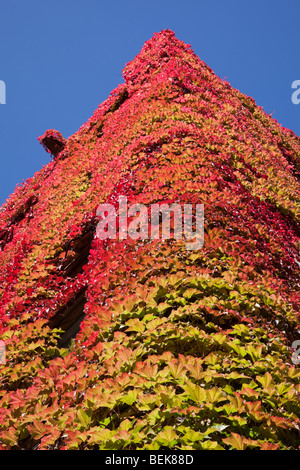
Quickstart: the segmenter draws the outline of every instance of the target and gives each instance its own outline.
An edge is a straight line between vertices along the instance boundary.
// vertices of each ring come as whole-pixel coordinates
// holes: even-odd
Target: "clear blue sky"
[[[106,0],[0,0],[0,79],[6,83],[6,105],[0,105],[0,206],[14,190],[16,185],[31,176],[49,161],[49,156],[36,139],[49,128],[57,129],[66,137],[72,135],[92,114],[97,107],[123,79],[121,73],[125,64],[134,58],[144,44],[154,33],[166,28],[172,29],[178,38],[191,45],[195,53],[211,67],[217,75],[227,80],[231,85],[255,99],[257,103],[270,113],[283,125],[300,135],[300,105],[291,103],[292,81],[300,79],[300,0],[179,0]]]

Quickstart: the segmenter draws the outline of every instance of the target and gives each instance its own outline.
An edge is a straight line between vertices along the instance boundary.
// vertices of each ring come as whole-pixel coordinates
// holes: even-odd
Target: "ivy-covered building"
[[[66,139],[58,131],[50,130],[38,139],[51,155],[49,163],[15,190],[0,209],[0,338],[5,346],[5,361],[0,367],[0,449],[11,449],[296,449],[300,449],[300,373],[297,346],[299,339],[300,267],[300,138],[277,122],[250,98],[219,77],[169,30],[164,30],[145,43],[140,53],[123,69],[124,80],[96,110],[91,118],[73,135]],[[101,239],[97,236],[98,208],[101,204],[117,205],[120,196],[126,196],[128,205],[138,204],[148,207],[158,203],[204,205],[204,246],[197,250],[187,250],[184,239],[116,238]]]

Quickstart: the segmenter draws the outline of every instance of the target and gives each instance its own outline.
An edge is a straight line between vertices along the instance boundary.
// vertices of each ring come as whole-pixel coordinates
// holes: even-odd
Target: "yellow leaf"
[[[206,400],[206,390],[201,387],[192,383],[188,383],[183,387],[189,398],[198,404],[198,403],[203,402]]]
[[[187,367],[191,374],[191,376],[197,380],[199,380],[202,378],[203,372],[202,365],[202,360],[197,358],[196,358],[194,364],[190,365],[187,365]]]
[[[236,433],[231,433],[231,436],[223,439],[223,442],[226,444],[230,445],[233,449],[242,450],[246,449],[247,446],[245,442],[245,438]]]
[[[176,444],[177,440],[176,441],[177,435],[173,428],[169,426],[166,426],[157,436],[156,440],[162,444],[162,445],[166,445],[170,447],[174,446]]]
[[[207,400],[211,403],[220,402],[218,401],[222,401],[227,398],[226,397],[217,387],[213,387],[212,389],[206,391],[207,396]]]
[[[264,388],[268,388],[273,382],[273,380],[271,374],[268,372],[266,372],[263,377],[257,376],[256,379],[259,383],[260,382],[263,387]]]
[[[183,368],[182,364],[178,363],[177,360],[174,360],[169,363],[168,368],[170,372],[174,379],[177,379],[185,375],[184,366]]]

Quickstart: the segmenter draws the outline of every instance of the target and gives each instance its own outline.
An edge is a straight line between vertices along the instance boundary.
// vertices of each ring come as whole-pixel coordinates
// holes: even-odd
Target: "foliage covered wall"
[[[76,133],[67,139],[52,129],[38,139],[52,155],[50,162],[14,192],[1,208],[0,235],[0,302],[1,338],[6,344],[6,361],[0,368],[0,449],[300,449],[300,368],[292,360],[292,342],[299,339],[300,225],[300,139],[257,106],[253,99],[234,89],[219,77],[168,29],[148,40],[139,54],[123,71],[124,80]],[[202,203],[205,208],[205,241],[201,250],[187,251],[183,240],[98,240],[96,233],[98,204],[106,202],[117,204],[119,195],[126,195],[129,203],[153,204],[161,202]]]

